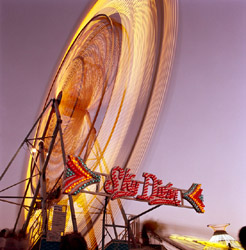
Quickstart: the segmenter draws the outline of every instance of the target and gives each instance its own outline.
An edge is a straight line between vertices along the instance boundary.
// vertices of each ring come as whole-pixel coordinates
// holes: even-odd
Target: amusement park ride
[[[62,235],[68,232],[80,232],[86,239],[89,249],[117,249],[105,245],[106,233],[112,243],[125,245],[128,249],[140,247],[137,238],[137,219],[142,215],[164,205],[196,209],[198,213],[204,213],[204,206],[201,185],[193,183],[188,189],[175,188],[171,183],[165,183],[154,174],[144,172],[140,181],[135,179],[138,168],[143,158],[157,119],[162,101],[166,91],[174,54],[177,29],[177,0],[152,1],[146,0],[137,5],[138,1],[111,1],[101,0],[94,5],[81,23],[70,42],[52,81],[40,115],[1,176],[2,179],[22,147],[26,144],[30,151],[29,161],[23,197],[14,227],[14,231],[19,227],[21,215],[26,217],[21,229],[29,235],[30,250],[41,238],[41,249],[47,249],[49,244],[59,244]],[[124,209],[124,199],[132,200],[136,202],[148,202],[150,209],[136,216],[128,217]],[[124,225],[118,225],[115,220],[119,210],[124,220]],[[118,233],[117,227],[123,230],[122,236]],[[110,236],[111,229],[115,237]]]

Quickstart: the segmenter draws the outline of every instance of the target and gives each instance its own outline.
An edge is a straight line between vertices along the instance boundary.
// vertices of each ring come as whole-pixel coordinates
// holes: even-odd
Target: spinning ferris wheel
[[[48,228],[55,205],[66,206],[65,232],[73,231],[74,227],[86,237],[89,247],[94,250],[100,242],[101,236],[101,224],[100,219],[104,205],[104,197],[88,194],[95,191],[96,187],[92,186],[86,187],[87,193],[78,193],[72,196],[64,194],[63,190],[64,170],[69,155],[80,157],[89,169],[98,173],[109,174],[114,165],[129,169],[136,173],[142,161],[153,131],[166,90],[172,66],[176,41],[177,25],[177,2],[172,0],[113,1],[99,0],[89,11],[80,24],[71,40],[51,82],[36,127],[35,136],[31,144],[32,149],[29,160],[25,195],[35,197],[32,202],[22,201],[33,209],[25,213],[26,221],[24,229],[36,235],[33,240],[37,239],[44,227],[43,218],[46,218]],[[108,207],[112,222],[121,205],[119,200],[117,204],[110,203]],[[41,196],[43,204],[39,206],[37,201]],[[42,211],[41,206],[45,206],[45,217]],[[74,225],[73,216],[75,217],[76,225]]]

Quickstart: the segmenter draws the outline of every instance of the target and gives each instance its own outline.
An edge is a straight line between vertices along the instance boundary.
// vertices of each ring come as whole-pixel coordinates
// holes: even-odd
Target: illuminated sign
[[[67,167],[65,172],[63,186],[63,193],[70,194],[76,194],[81,192],[99,195],[109,196],[111,200],[119,199],[120,198],[148,202],[149,205],[168,205],[191,208],[192,207],[184,205],[184,200],[188,201],[198,213],[205,213],[202,193],[201,184],[193,183],[189,189],[187,190],[175,188],[171,182],[163,186],[163,181],[157,178],[156,175],[148,173],[143,173],[143,181],[139,181],[135,180],[136,175],[131,173],[130,174],[130,169],[124,169],[118,166],[111,169],[110,175],[97,173],[93,172],[89,169],[87,167],[81,158],[77,157],[69,156],[69,159],[67,163]],[[103,186],[105,192],[91,191],[84,189],[88,186],[94,184],[100,185],[101,175],[107,176]],[[98,191],[103,189],[97,188]]]
[[[142,194],[135,197],[137,200],[146,201],[151,205],[163,204],[180,205],[182,201],[178,199],[178,190],[172,188],[172,184],[170,183],[162,187],[162,181],[158,179],[155,175],[147,173],[143,173],[144,181],[142,190]],[[135,176],[134,174],[130,174],[130,169],[123,169],[119,167],[114,167],[111,171],[111,178],[106,180],[104,184],[104,188],[105,192],[111,195],[112,200],[119,198],[131,197],[135,196],[138,192],[141,182],[133,179]]]
[[[76,194],[86,187],[92,184],[94,184],[100,182],[100,175],[98,175],[91,171],[86,165],[80,157],[76,157],[69,155],[68,157],[67,166],[65,172],[63,184],[63,193],[69,193]]]

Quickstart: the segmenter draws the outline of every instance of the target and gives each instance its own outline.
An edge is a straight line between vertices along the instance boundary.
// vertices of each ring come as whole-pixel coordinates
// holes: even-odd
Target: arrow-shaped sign
[[[204,213],[204,209],[205,205],[203,203],[203,197],[202,193],[203,189],[201,189],[201,184],[196,184],[194,182],[187,192],[183,193],[183,198],[187,200],[194,208],[198,213]]]
[[[92,184],[94,184],[100,182],[100,175],[98,175],[91,171],[86,165],[80,157],[76,157],[69,155],[68,158],[66,169],[64,174],[63,189],[63,193],[70,194],[76,194],[78,193],[83,189]]]

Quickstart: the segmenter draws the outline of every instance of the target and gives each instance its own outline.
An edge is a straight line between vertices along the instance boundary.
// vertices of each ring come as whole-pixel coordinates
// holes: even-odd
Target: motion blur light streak
[[[44,107],[51,98],[56,98],[61,90],[63,95],[59,108],[61,113],[63,136],[66,154],[76,155],[82,158],[88,167],[94,171],[108,173],[113,166],[127,167],[136,172],[142,160],[153,131],[167,87],[172,65],[176,41],[177,27],[177,0],[151,0],[113,1],[100,0],[94,5],[80,25],[72,39],[50,86]],[[76,216],[79,229],[87,237],[87,241],[90,248],[95,248],[100,241],[101,233],[101,223],[98,219],[103,208],[103,198],[90,195],[79,194],[74,197]],[[60,138],[58,135],[47,168],[47,192],[51,191],[64,169],[60,144]],[[48,121],[49,112],[46,112],[40,123],[36,132],[36,138],[44,137],[44,150],[47,154],[53,131],[56,125],[56,116],[52,116],[46,134],[44,135],[45,127]],[[66,227],[66,231],[72,231],[72,226],[69,209],[68,208]],[[31,170],[35,167],[34,161],[30,158],[28,178]],[[117,209],[116,204],[111,204],[112,220]],[[67,205],[67,196],[60,198],[59,204]],[[40,140],[38,139],[33,142],[36,148]]]

